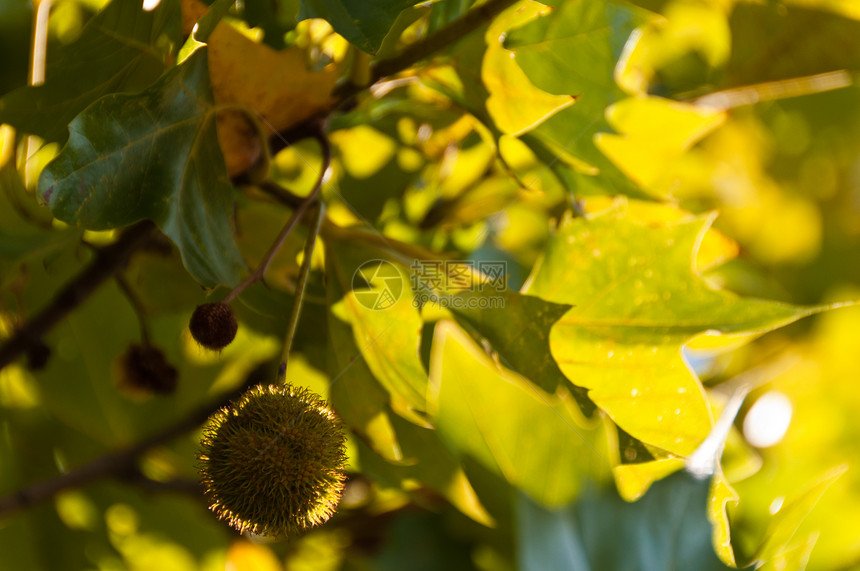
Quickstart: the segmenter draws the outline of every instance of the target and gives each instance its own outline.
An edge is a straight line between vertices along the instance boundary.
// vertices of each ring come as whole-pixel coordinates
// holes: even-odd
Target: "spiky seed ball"
[[[221,350],[234,340],[238,327],[238,323],[232,309],[227,303],[217,302],[200,305],[196,308],[189,322],[189,328],[193,338],[201,345],[211,350]]]
[[[162,351],[156,347],[148,344],[131,344],[119,359],[118,364],[118,380],[121,387],[135,396],[147,396],[153,394],[169,394],[175,390],[177,379],[177,371],[166,359]]]
[[[339,420],[318,395],[303,388],[270,385],[253,387],[240,398],[211,416],[205,428],[199,460],[202,483],[212,511],[239,531],[269,536],[291,536],[328,520],[334,513],[344,488],[345,436]]]

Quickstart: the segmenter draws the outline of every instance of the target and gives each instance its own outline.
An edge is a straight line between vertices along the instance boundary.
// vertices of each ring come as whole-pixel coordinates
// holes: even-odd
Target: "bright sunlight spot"
[[[743,425],[743,433],[748,442],[754,446],[761,448],[773,446],[782,440],[789,426],[792,415],[792,405],[790,400],[782,393],[775,391],[771,391],[766,393],[756,401],[745,417]]]
[[[162,0],[143,0],[142,7],[144,11],[151,11],[158,7],[161,1]]]

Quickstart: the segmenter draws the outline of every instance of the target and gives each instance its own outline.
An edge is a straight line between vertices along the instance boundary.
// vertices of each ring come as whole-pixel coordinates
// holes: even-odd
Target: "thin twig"
[[[0,499],[0,517],[9,515],[47,500],[63,490],[80,487],[97,480],[109,477],[123,478],[133,470],[139,457],[152,448],[196,428],[205,422],[213,412],[228,404],[251,387],[267,380],[268,369],[265,363],[251,372],[243,385],[213,401],[194,410],[184,417],[150,437],[123,449],[106,454],[88,463],[54,478],[28,486]]]
[[[150,345],[152,338],[145,307],[139,297],[128,282],[119,272],[114,278],[120,289],[131,305],[137,316],[140,328],[141,340],[144,344]]]
[[[401,241],[391,237],[357,227],[345,227],[337,225],[326,217],[321,226],[320,237],[341,241],[361,242],[379,251],[393,254],[402,262],[408,266],[413,260],[431,260],[444,259],[453,255],[429,250],[416,245]],[[257,184],[258,188],[268,194],[278,202],[286,206],[293,208],[302,200],[275,183],[269,182]],[[314,222],[306,215],[303,224],[309,225]]]
[[[319,142],[322,150],[322,167],[315,185],[307,197],[295,209],[259,265],[250,275],[233,289],[222,301],[227,304],[234,299],[249,286],[258,281],[263,280],[267,269],[287,238],[292,232],[297,223],[303,217],[310,206],[317,201],[322,186],[329,176],[332,156],[331,146],[325,134],[320,131],[315,136]],[[277,185],[270,181],[266,186],[270,188]]]
[[[55,295],[54,299],[40,312],[16,330],[13,334],[0,348],[0,370],[31,348],[39,345],[43,336],[47,333],[68,314],[87,299],[102,283],[114,275],[125,263],[131,253],[146,243],[154,230],[154,225],[148,222],[141,222],[127,229],[116,242],[100,250],[93,261]]]

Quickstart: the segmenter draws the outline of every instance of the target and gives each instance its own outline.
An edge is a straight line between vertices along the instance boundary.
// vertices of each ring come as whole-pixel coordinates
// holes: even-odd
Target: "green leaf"
[[[345,293],[340,303],[332,309],[352,326],[355,344],[360,348],[365,363],[379,383],[389,393],[392,408],[402,416],[422,425],[426,424],[422,415],[426,408],[427,375],[419,357],[422,323],[418,310],[413,304],[408,275],[402,268],[386,260],[376,258],[377,254],[352,246],[345,242],[335,242],[330,245],[328,254],[333,272],[332,276]]]
[[[179,247],[185,266],[198,282],[207,287],[236,283],[243,263],[233,237],[230,221],[233,211],[232,187],[228,179],[216,134],[215,113],[209,89],[206,50],[202,49],[141,94],[113,94],[100,99],[72,122],[69,141],[59,154],[43,171],[39,181],[39,191],[57,218],[95,230],[123,227],[141,219],[151,219]]]
[[[361,454],[360,464],[363,471],[391,486],[409,488],[409,481],[417,481],[438,492],[462,512],[474,520],[489,526],[493,526],[493,520],[481,503],[465,474],[457,458],[440,441],[438,433],[433,429],[420,427],[396,417],[391,418],[403,451],[406,465],[396,465],[385,461],[375,454]]]
[[[353,331],[342,310],[345,291],[338,279],[332,279],[327,282],[328,326],[328,373],[330,380],[329,400],[339,415],[349,427],[367,442],[372,450],[390,462],[399,463],[403,461],[403,454],[392,424],[389,406],[390,394],[381,386],[362,357],[367,347],[357,346]],[[328,275],[336,275],[332,260],[333,255],[326,255]]]
[[[684,471],[659,482],[637,503],[626,503],[612,491],[594,491],[583,495],[577,503],[562,510],[550,511],[537,505],[521,493],[518,504],[517,532],[520,568],[526,571],[542,571],[548,569],[576,569],[580,571],[596,571],[622,569],[655,571],[689,569],[704,571],[731,569],[717,557],[711,544],[711,529],[706,510],[710,485],[708,480],[697,480]]]
[[[328,21],[336,31],[354,45],[367,52],[374,53],[378,50],[389,30],[402,10],[418,3],[413,0],[382,0],[371,2],[360,0],[301,0],[297,20],[301,21],[310,18],[322,18]]]
[[[547,14],[507,33],[504,46],[515,54],[516,61],[534,85],[552,94],[577,96],[575,104],[558,112],[529,133],[523,140],[541,160],[550,165],[562,183],[579,196],[591,194],[605,194],[605,188],[634,196],[640,192],[595,146],[593,140],[597,133],[611,130],[604,116],[606,108],[624,96],[614,81],[613,70],[626,41],[635,28],[647,18],[644,12],[628,5],[609,2],[564,2]]]
[[[299,8],[300,0],[282,0],[278,2],[253,1],[245,3],[243,16],[249,26],[261,28],[264,32],[263,42],[278,51],[287,47],[283,36],[297,25],[296,18]]]
[[[230,0],[215,0],[210,4],[206,13],[197,21],[194,33],[194,39],[202,43],[206,43],[212,33],[231,7],[234,2]]]
[[[804,571],[808,563],[813,549],[819,537],[819,533],[813,533],[805,538],[792,544],[758,567],[756,571],[779,571],[789,569],[799,571]]]
[[[550,333],[550,349],[562,372],[575,384],[589,389],[589,397],[629,434],[638,439],[682,456],[691,453],[709,432],[712,421],[708,403],[701,384],[682,359],[681,346],[695,336],[705,332],[726,334],[735,341],[744,341],[820,310],[754,299],[743,299],[728,292],[713,290],[693,272],[693,259],[714,216],[690,217],[676,222],[650,225],[636,221],[623,205],[584,219],[565,219],[548,243],[543,261],[535,267],[527,293],[555,302],[574,305],[553,327]]]
[[[0,5],[0,53],[6,54],[3,67],[0,71],[0,93],[6,93],[17,87],[26,85],[28,77],[28,59],[25,54],[29,54],[31,30],[34,12],[32,3],[27,0],[4,0]]]
[[[828,471],[818,480],[792,498],[788,499],[780,508],[773,517],[761,545],[756,553],[755,560],[762,563],[776,560],[785,556],[786,552],[799,547],[791,543],[793,538],[806,516],[810,513],[827,489],[848,470],[848,465],[843,465]],[[805,551],[802,547],[809,543],[809,539],[801,542],[801,547],[794,557],[802,557]]]
[[[504,365],[519,373],[548,393],[554,394],[560,383],[574,389],[573,393],[586,415],[590,415],[595,407],[581,387],[570,386],[549,353],[549,333],[552,326],[571,307],[544,301],[539,298],[520,294],[510,291],[497,291],[493,285],[486,285],[477,291],[467,291],[457,294],[458,301],[450,307],[457,317],[472,327],[488,341]]]
[[[572,402],[542,393],[520,376],[499,367],[483,350],[452,322],[442,321],[436,327],[431,354],[430,374],[431,390],[428,404],[439,434],[458,455],[470,457],[546,506],[567,504],[579,491],[583,474],[605,465],[605,459],[596,452],[597,429],[589,429],[577,408]]]
[[[562,95],[581,95],[590,99],[606,99],[618,92],[611,72],[632,30],[644,20],[644,14],[630,6],[609,2],[563,2],[548,14],[508,32],[504,46],[515,53],[516,60],[534,84],[547,92]]]
[[[152,11],[143,11],[141,2],[115,0],[93,18],[74,42],[65,46],[59,45],[49,50],[44,85],[19,88],[0,99],[0,123],[9,123],[21,131],[38,135],[47,141],[64,142],[68,136],[67,127],[74,117],[95,101],[109,93],[138,91],[148,86],[164,72],[169,51],[180,43],[180,16],[179,3],[175,0],[164,0]]]
[[[0,275],[0,285],[7,286],[17,273],[10,269],[23,262],[40,261],[55,252],[77,241],[79,231],[74,229],[54,230],[51,226],[51,218],[44,209],[40,209],[35,206],[33,197],[25,188],[12,160],[0,168],[0,268],[4,268]],[[9,271],[3,266],[9,266]]]

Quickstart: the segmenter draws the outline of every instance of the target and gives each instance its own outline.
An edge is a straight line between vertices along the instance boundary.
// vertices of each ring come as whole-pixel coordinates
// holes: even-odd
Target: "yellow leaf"
[[[679,458],[664,458],[649,462],[629,464],[617,464],[612,470],[619,495],[627,501],[634,501],[639,499],[650,487],[653,483],[684,467],[684,460]]]
[[[736,566],[735,556],[731,542],[730,527],[727,511],[728,503],[738,504],[738,495],[719,469],[712,479],[708,510],[708,518],[713,525],[713,542],[716,553],[725,564]]]
[[[329,106],[333,100],[331,93],[334,87],[338,71],[334,65],[329,65],[319,71],[310,71],[307,66],[305,53],[301,48],[293,47],[279,51],[253,41],[226,22],[221,21],[208,39],[210,81],[216,104],[242,106],[254,113],[267,135],[282,131],[312,117]],[[230,176],[246,171],[264,158],[263,148],[256,127],[246,115],[237,111],[219,113],[218,134]],[[206,12],[206,7],[197,0],[182,0],[183,33],[190,34],[195,24]]]
[[[507,11],[493,21],[485,36],[488,47],[483,60],[481,73],[484,84],[490,94],[487,103],[487,109],[499,129],[504,133],[516,136],[532,129],[554,114],[574,103],[575,98],[568,95],[553,95],[539,89],[534,86],[514,59],[514,52],[506,50],[502,45],[506,31],[523,23],[548,10],[547,6],[534,2],[527,2]]]
[[[723,123],[726,118],[725,112],[702,108],[693,105],[655,97],[636,97],[626,99],[610,107],[607,111],[607,120],[622,135],[599,134],[595,136],[595,143],[602,152],[633,180],[647,188],[653,185],[674,161],[680,157],[694,144]]]

